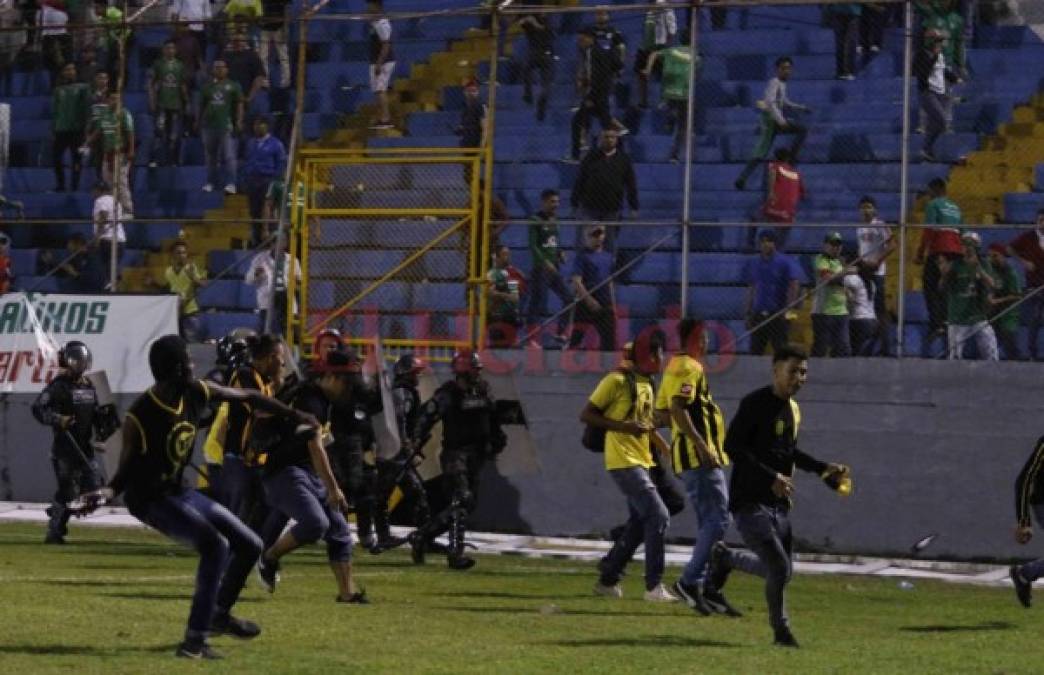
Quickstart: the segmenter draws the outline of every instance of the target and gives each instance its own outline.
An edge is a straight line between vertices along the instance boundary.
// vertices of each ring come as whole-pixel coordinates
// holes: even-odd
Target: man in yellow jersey
[[[699,529],[690,559],[680,578],[671,589],[694,610],[705,616],[713,612],[732,613],[727,605],[708,603],[703,596],[703,587],[712,546],[723,538],[729,522],[728,507],[728,492],[724,467],[730,463],[724,449],[725,428],[722,412],[712,399],[704,370],[698,359],[706,352],[707,338],[702,322],[688,317],[678,323],[681,351],[669,361],[656,401],[656,413],[669,416],[672,430],[672,462],[674,470],[684,484],[691,504],[699,519]]]
[[[648,472],[654,463],[650,447],[650,436],[654,431],[653,416],[654,392],[650,376],[660,371],[663,352],[657,348],[636,349],[632,342],[624,346],[624,357],[618,367],[603,377],[581,414],[580,421],[591,427],[605,430],[604,452],[606,469],[628,501],[629,518],[621,537],[622,545],[614,546],[610,555],[600,568],[600,577],[594,588],[595,594],[611,597],[623,597],[618,584],[626,565],[639,545],[645,543],[645,600],[652,602],[672,602],[678,600],[661,584],[665,561],[664,535],[669,524],[669,512]]]

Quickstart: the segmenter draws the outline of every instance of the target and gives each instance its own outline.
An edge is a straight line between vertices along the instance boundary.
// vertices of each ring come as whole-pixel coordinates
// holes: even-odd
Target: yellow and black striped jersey
[[[661,386],[657,394],[656,408],[660,410],[670,410],[672,400],[676,398],[682,399],[695,428],[706,443],[709,451],[723,467],[730,462],[724,448],[725,430],[723,414],[711,396],[705,373],[699,361],[685,354],[680,354],[672,357],[666,369]],[[676,473],[696,468],[700,465],[699,459],[691,442],[672,419],[672,464]]]

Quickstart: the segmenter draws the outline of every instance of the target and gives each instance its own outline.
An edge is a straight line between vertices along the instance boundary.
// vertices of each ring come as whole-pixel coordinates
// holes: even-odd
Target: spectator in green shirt
[[[527,314],[527,328],[532,331],[542,321],[547,310],[548,289],[553,291],[566,306],[574,299],[559,269],[564,260],[564,254],[559,248],[559,231],[557,221],[557,212],[560,202],[559,193],[553,189],[545,189],[541,195],[541,208],[530,220],[528,241],[532,264],[529,280],[530,287]],[[563,313],[558,322],[558,337],[563,339],[567,317]],[[532,346],[541,346],[535,334],[531,339]]]
[[[236,193],[237,155],[236,133],[242,129],[244,113],[244,95],[239,84],[228,79],[228,68],[224,60],[216,60],[212,67],[212,80],[203,87],[200,99],[200,112],[196,120],[197,130],[201,132],[207,167],[207,181],[202,188],[204,192],[212,192],[220,177],[220,165],[224,165],[226,173],[224,192],[230,195]]]
[[[692,49],[686,44],[679,46],[667,48],[651,54],[647,60],[646,75],[651,75],[656,64],[662,63],[661,96],[667,107],[674,130],[674,141],[669,159],[673,163],[678,162],[682,141],[685,131],[688,114],[688,104],[690,73],[690,68],[700,69],[701,60],[697,54],[693,60]]]
[[[514,346],[517,341],[517,330],[520,323],[520,299],[524,290],[525,280],[524,275],[511,264],[510,249],[505,245],[498,245],[495,251],[493,264],[487,274],[487,279],[490,285],[487,293],[489,305],[487,320],[491,347],[506,348]]]
[[[922,39],[928,39],[929,35],[934,33],[942,38],[942,49],[947,65],[963,77],[965,66],[964,20],[958,10],[956,0],[919,0],[914,3],[919,16]]]
[[[179,165],[181,135],[183,118],[188,98],[188,69],[177,57],[176,43],[172,40],[167,40],[163,46],[161,57],[155,61],[149,72],[149,82],[148,86],[149,108],[154,120],[154,135],[150,158],[149,167],[158,166],[157,157],[161,157],[165,165]]]
[[[1007,312],[1022,296],[1021,285],[1013,265],[1009,264],[1007,250],[1004,244],[997,242],[988,247],[988,256],[996,284],[989,300],[991,321],[1000,347],[1003,351],[1006,360],[1022,360],[1017,343],[1017,337],[1020,321],[1018,307]]]
[[[92,120],[90,129],[85,145],[89,147],[99,147],[102,155],[101,170],[102,180],[112,186],[125,215],[125,219],[133,219],[133,199],[130,172],[134,162],[136,145],[133,117],[128,109],[122,105],[118,92],[109,92],[107,106],[98,109],[98,117]]]
[[[166,268],[161,286],[179,297],[179,328],[181,336],[187,341],[193,342],[198,340],[200,325],[199,316],[200,310],[196,296],[198,289],[207,285],[205,272],[201,272],[194,262],[189,261],[188,244],[183,241],[176,241],[172,247],[171,254],[171,265]]]
[[[852,268],[846,268],[840,257],[843,239],[839,232],[830,232],[824,239],[823,252],[815,256],[813,264],[817,284],[815,291],[812,310],[813,341],[812,356],[846,357],[851,355],[849,318],[844,280],[846,274],[856,273]]]
[[[987,320],[990,296],[994,291],[996,284],[990,264],[981,259],[979,249],[981,242],[979,235],[973,232],[965,232],[961,238],[963,256],[954,261],[941,257],[939,261],[941,274],[940,287],[947,295],[947,329],[948,355],[950,359],[962,359],[965,343],[974,338],[980,359],[995,361],[999,359],[996,336],[993,328]]]
[[[54,134],[52,157],[56,180],[56,192],[65,192],[65,175],[63,161],[66,150],[70,153],[72,166],[71,185],[73,191],[78,190],[82,166],[79,150],[83,142],[88,110],[88,85],[77,81],[77,73],[75,65],[71,62],[65,64],[60,71],[58,82],[52,95],[52,113]]]

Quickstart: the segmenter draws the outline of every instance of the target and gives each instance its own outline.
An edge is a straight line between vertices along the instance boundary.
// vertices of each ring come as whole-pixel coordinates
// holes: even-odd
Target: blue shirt
[[[754,286],[752,309],[754,313],[766,312],[773,313],[783,310],[787,301],[787,291],[792,280],[801,280],[803,276],[795,261],[788,256],[777,252],[767,259],[759,255],[747,262],[743,272],[743,280],[745,284]]]
[[[253,137],[248,141],[245,160],[242,171],[245,176],[255,176],[272,177],[281,176],[285,170],[286,156],[286,151],[282,142],[270,134],[260,139]]]
[[[604,307],[611,306],[610,284],[606,284],[593,291],[594,287],[600,284],[611,276],[613,269],[613,255],[606,251],[595,251],[584,248],[575,257],[571,276],[579,276],[584,286],[596,301]]]

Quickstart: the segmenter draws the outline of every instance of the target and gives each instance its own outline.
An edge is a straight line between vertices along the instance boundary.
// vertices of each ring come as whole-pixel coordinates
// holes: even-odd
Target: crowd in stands
[[[39,260],[82,291],[102,290],[108,281],[112,252],[121,253],[126,240],[122,222],[134,218],[132,165],[144,154],[150,167],[181,164],[183,138],[198,134],[204,149],[207,173],[201,190],[247,195],[254,246],[270,243],[269,216],[281,197],[287,158],[285,138],[265,114],[271,93],[291,86],[287,0],[232,0],[219,9],[207,0],[169,0],[167,15],[177,23],[154,61],[145,65],[148,113],[153,117],[153,139],[136,138],[133,115],[147,112],[125,108],[119,92],[121,56],[135,41],[120,9],[105,4],[39,0],[32,7],[0,1],[0,26],[24,26],[25,32],[0,31],[0,94],[9,91],[11,70],[30,62],[48,71],[53,87],[53,161],[56,191],[81,190],[83,169],[92,169],[94,239],[68,241],[69,259],[58,262],[51,251]],[[630,133],[615,94],[627,68],[630,46],[608,11],[598,10],[591,24],[577,29],[576,107],[570,124],[571,142],[563,161],[579,163],[570,195],[570,217],[593,223],[581,229],[575,252],[560,247],[557,221],[561,198],[554,188],[545,189],[528,229],[532,269],[521,271],[511,265],[509,247],[496,245],[489,275],[491,335],[500,344],[541,346],[544,335],[531,330],[546,318],[549,293],[570,309],[551,321],[550,337],[558,344],[616,349],[614,283],[626,283],[628,257],[617,245],[622,221],[639,216],[641,178],[618,139]],[[844,252],[840,235],[830,232],[806,271],[787,251],[787,241],[808,188],[801,174],[800,154],[810,129],[802,117],[811,109],[789,98],[787,84],[796,66],[792,57],[781,55],[758,103],[761,137],[734,184],[741,191],[756,171],[765,171],[765,198],[757,218],[776,227],[750,230],[751,259],[742,277],[749,288],[745,317],[754,354],[786,342],[803,283],[811,275],[814,356],[887,355],[894,353],[884,282],[887,261],[898,245],[890,228],[878,218],[873,197],[860,200],[859,251]],[[1018,256],[1031,289],[1044,285],[1044,237],[1026,236],[982,254],[971,233],[960,230],[960,209],[934,184],[927,222],[944,226],[927,232],[920,252],[930,341],[945,339],[949,355],[959,359],[964,343],[974,343],[981,358],[1022,358],[1012,334],[1018,327],[1017,311],[988,322],[1022,296],[1010,257]],[[936,140],[952,126],[954,87],[969,78],[964,46],[973,27],[974,0],[917,0],[916,76],[925,161],[934,161]],[[682,160],[691,63],[698,75],[702,58],[689,47],[688,16],[651,0],[632,62],[639,109],[658,105],[669,113],[675,137],[668,161]],[[822,17],[836,35],[836,78],[851,81],[882,50],[887,28],[901,24],[900,5],[825,4]],[[528,47],[520,67],[525,100],[543,122],[552,96],[558,26],[576,19],[536,13],[516,18]],[[379,0],[367,0],[370,86],[378,105],[372,129],[393,128],[387,94],[396,73],[393,27]],[[179,241],[171,249],[172,263],[158,285],[180,295],[184,334],[196,332],[196,291],[206,284],[206,275],[189,262],[187,243]],[[486,105],[477,78],[465,82],[459,133],[461,147],[481,147],[489,136]],[[258,285],[258,309],[267,310],[280,291],[267,245],[251,266],[247,281]],[[1044,300],[1033,294],[1023,304],[1031,309],[1029,357],[1034,358]],[[0,289],[10,285],[10,272],[0,240]],[[711,11],[711,30],[724,27],[727,9]],[[659,82],[661,102],[649,101],[651,81]],[[773,147],[781,134],[793,139],[785,147]],[[591,145],[596,120],[600,131]]]

